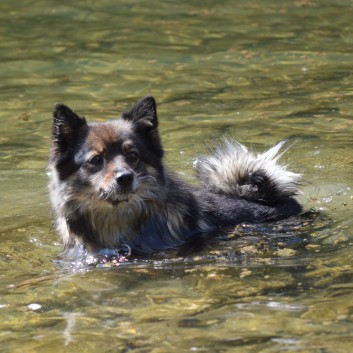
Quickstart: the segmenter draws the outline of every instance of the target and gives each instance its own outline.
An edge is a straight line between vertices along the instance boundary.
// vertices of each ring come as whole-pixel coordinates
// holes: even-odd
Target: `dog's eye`
[[[133,151],[129,152],[126,156],[126,157],[129,161],[133,162],[137,161],[139,157],[138,153],[137,153]]]
[[[98,166],[102,164],[104,161],[103,157],[100,155],[96,155],[94,156],[90,159],[89,159],[88,163],[94,166]]]

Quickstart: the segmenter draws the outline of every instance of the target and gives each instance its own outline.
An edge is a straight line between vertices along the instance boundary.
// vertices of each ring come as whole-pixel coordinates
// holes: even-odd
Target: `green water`
[[[220,352],[306,352],[329,353],[352,352],[353,336],[353,152],[353,4],[351,0],[243,1],[55,1],[3,0],[0,4],[0,178],[0,352]],[[205,149],[205,140],[228,132],[256,149],[263,149],[288,137],[294,144],[284,158],[285,163],[304,175],[302,202],[307,210],[314,207],[322,212],[283,223],[258,227],[238,227],[228,241],[220,241],[200,254],[149,261],[130,261],[116,268],[87,270],[60,265],[61,242],[52,229],[45,174],[51,126],[51,114],[54,103],[63,102],[92,121],[115,117],[141,97],[153,93],[159,105],[160,126],[169,166],[178,171],[189,181],[193,182],[192,159]]]

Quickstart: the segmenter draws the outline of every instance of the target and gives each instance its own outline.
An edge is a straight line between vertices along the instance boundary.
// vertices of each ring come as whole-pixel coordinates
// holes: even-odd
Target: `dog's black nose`
[[[123,170],[125,171],[121,171],[117,172],[116,177],[116,181],[119,186],[126,189],[127,188],[131,187],[131,186],[133,182],[133,173],[127,170]]]

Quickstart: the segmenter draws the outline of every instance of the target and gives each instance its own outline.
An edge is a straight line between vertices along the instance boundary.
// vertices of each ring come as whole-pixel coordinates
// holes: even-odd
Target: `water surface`
[[[0,188],[0,269],[0,339],[2,352],[279,352],[351,352],[353,340],[353,226],[352,222],[353,128],[352,110],[353,64],[353,9],[350,0],[246,1],[75,1],[3,1],[0,5]],[[62,262],[60,240],[52,229],[45,170],[47,161],[53,104],[63,102],[92,121],[116,117],[141,97],[152,93],[158,101],[161,132],[167,154],[166,163],[190,182],[194,181],[192,164],[195,157],[204,151],[208,139],[223,133],[231,134],[255,149],[261,150],[288,137],[293,145],[283,159],[294,170],[304,175],[302,202],[308,213],[293,220],[255,227],[247,225],[239,226],[200,253],[181,258],[175,255],[160,256],[153,260],[132,260],[114,268],[85,269]]]

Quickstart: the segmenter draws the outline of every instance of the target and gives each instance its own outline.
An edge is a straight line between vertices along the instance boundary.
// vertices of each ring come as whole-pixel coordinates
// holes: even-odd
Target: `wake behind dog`
[[[119,119],[100,123],[88,123],[65,105],[60,104],[55,107],[49,166],[50,183],[49,187],[56,228],[62,237],[66,250],[83,245],[91,254],[107,249],[118,249],[126,245],[135,253],[149,254],[156,251],[177,247],[194,236],[241,223],[256,223],[280,220],[301,213],[301,207],[295,198],[301,176],[288,170],[285,166],[278,164],[285,142],[281,142],[262,154],[253,153],[234,139],[226,139],[210,151],[210,155],[199,158],[196,169],[200,185],[196,186],[187,184],[165,168],[163,161],[164,154],[159,135],[156,103],[153,97],[144,97],[130,111],[123,113]]]

